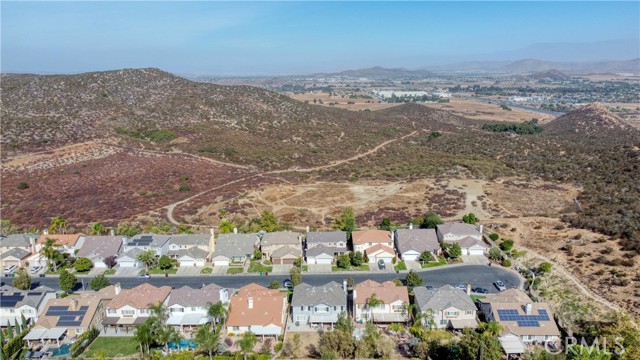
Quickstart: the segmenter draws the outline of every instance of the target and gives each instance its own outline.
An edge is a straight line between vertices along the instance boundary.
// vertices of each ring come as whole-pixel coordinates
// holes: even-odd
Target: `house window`
[[[122,315],[122,316],[127,317],[132,317],[135,313],[135,311],[133,310],[123,310],[121,311]]]
[[[240,330],[239,326],[233,326],[232,329],[234,331],[239,331]]]
[[[81,328],[77,328],[75,332],[77,333],[75,334],[81,334],[83,333],[83,329]]]
[[[297,315],[295,319],[297,323],[298,322],[305,322],[306,318],[306,316],[302,315]]]
[[[307,309],[307,311],[311,311],[311,306],[308,306]]]
[[[317,314],[318,313],[328,313],[329,311],[329,307],[327,306],[316,306],[315,310]]]
[[[301,306],[300,310],[303,311],[304,311],[304,306]]]
[[[344,311],[344,306],[339,307],[342,308],[339,310]]]
[[[191,307],[191,311],[195,312],[196,310],[197,312],[197,308],[195,307]]]
[[[15,311],[15,309],[9,309],[10,314],[11,313],[14,313]]]
[[[172,307],[171,312],[184,312],[184,308],[173,308]]]
[[[445,319],[441,320],[440,321],[440,325],[444,326],[447,325],[448,321],[449,320],[443,320]]]
[[[446,314],[447,317],[453,317],[458,316],[459,313],[456,311],[447,311]]]
[[[393,311],[394,312],[399,313],[397,312],[402,312],[404,311],[404,307],[401,305],[393,305],[392,309]]]
[[[473,313],[473,311],[466,311],[466,315],[472,315]]]
[[[108,313],[111,314],[115,314],[117,313],[116,309],[108,309]]]
[[[32,310],[30,309],[23,309],[22,312],[24,314],[31,314],[32,312]]]
[[[148,314],[149,312],[149,310],[147,309],[141,309],[139,310],[141,314]]]

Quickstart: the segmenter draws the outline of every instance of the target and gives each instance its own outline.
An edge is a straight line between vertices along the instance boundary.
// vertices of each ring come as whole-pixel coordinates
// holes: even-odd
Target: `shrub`
[[[505,259],[504,261],[503,259],[502,266],[506,267],[510,267],[512,265],[511,260],[507,259]]]
[[[510,251],[512,248],[514,244],[514,241],[510,239],[506,239],[500,244],[500,248],[504,251]]]
[[[150,131],[145,134],[148,139],[154,142],[163,142],[172,140],[176,138],[176,136],[175,132],[168,130],[153,130],[151,131]]]
[[[179,193],[180,192],[189,191],[191,190],[191,187],[187,184],[181,184],[178,188]]]
[[[489,236],[489,237],[492,241],[496,241],[499,240],[499,235],[496,233],[491,233]]]
[[[93,266],[93,264],[91,260],[87,258],[78,258],[74,263],[74,269],[78,272],[84,272],[90,270]]]
[[[551,263],[547,262],[542,262],[539,266],[538,268],[541,273],[548,273],[551,271],[552,265]]]
[[[17,185],[17,189],[22,190],[29,188],[29,186],[27,182],[21,182]]]

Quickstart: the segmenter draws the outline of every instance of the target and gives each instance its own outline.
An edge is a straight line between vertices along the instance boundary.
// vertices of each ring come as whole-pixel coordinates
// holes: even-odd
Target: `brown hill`
[[[609,136],[622,133],[637,132],[634,128],[626,124],[623,120],[603,106],[598,104],[590,104],[561,116],[545,125],[545,132],[549,134],[568,135]]]
[[[531,78],[535,80],[542,81],[551,81],[555,82],[560,81],[568,81],[571,77],[564,73],[557,70],[553,69],[548,71],[540,72],[536,73],[529,76]]]

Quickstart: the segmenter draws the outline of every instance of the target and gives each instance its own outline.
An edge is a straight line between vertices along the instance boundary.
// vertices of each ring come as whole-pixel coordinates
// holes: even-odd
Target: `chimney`
[[[525,306],[525,311],[526,315],[531,315],[532,311],[532,305],[531,303],[527,303]]]
[[[347,279],[343,280],[343,289],[346,293],[347,291],[347,280],[345,280]]]
[[[409,229],[412,230],[413,228],[413,223],[409,223]]]
[[[36,254],[36,246],[35,248],[36,243],[36,239],[32,237],[29,238],[30,246],[30,250],[32,254]]]
[[[212,227],[210,230],[211,237],[210,235],[209,245],[209,249],[210,253],[216,252],[215,251],[215,235],[214,230]]]
[[[479,224],[478,227],[479,232],[482,234],[483,232],[483,225]]]
[[[307,225],[306,228],[306,233],[309,233],[310,231],[310,226]]]
[[[115,235],[115,231],[116,230],[112,229],[110,231],[110,236],[114,237]]]
[[[253,309],[253,299],[250,295],[248,298],[248,307],[249,309]]]
[[[238,232],[238,231],[237,227],[234,227],[233,232],[235,234],[239,233]]]
[[[114,286],[115,290],[115,294],[117,295],[120,294],[121,290],[121,286],[120,283],[116,283]]]
[[[43,230],[43,235],[45,235],[45,236],[49,235],[49,233],[48,229],[44,229],[46,230]]]
[[[70,303],[69,309],[71,310],[69,311],[77,311],[78,307],[78,301],[75,299],[73,299]]]
[[[467,283],[466,289],[466,293],[469,297],[471,294],[471,284],[469,283]]]

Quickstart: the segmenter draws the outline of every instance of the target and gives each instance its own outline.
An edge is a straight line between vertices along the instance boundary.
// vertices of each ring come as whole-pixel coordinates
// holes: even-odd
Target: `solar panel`
[[[28,292],[27,295],[30,296],[38,296],[42,295],[42,292]]]
[[[16,306],[18,302],[22,301],[25,297],[21,294],[14,294],[12,295],[4,296],[0,299],[0,303],[2,307],[14,307]]]
[[[550,319],[546,310],[542,309],[539,310],[537,315],[523,315],[519,314],[517,310],[507,309],[503,309],[496,311],[498,312],[499,320],[504,321],[517,321],[518,326],[525,327],[540,327],[539,321],[548,321]]]
[[[52,306],[48,309],[51,310],[59,310],[57,311],[64,310],[64,311],[68,310],[68,306]]]

